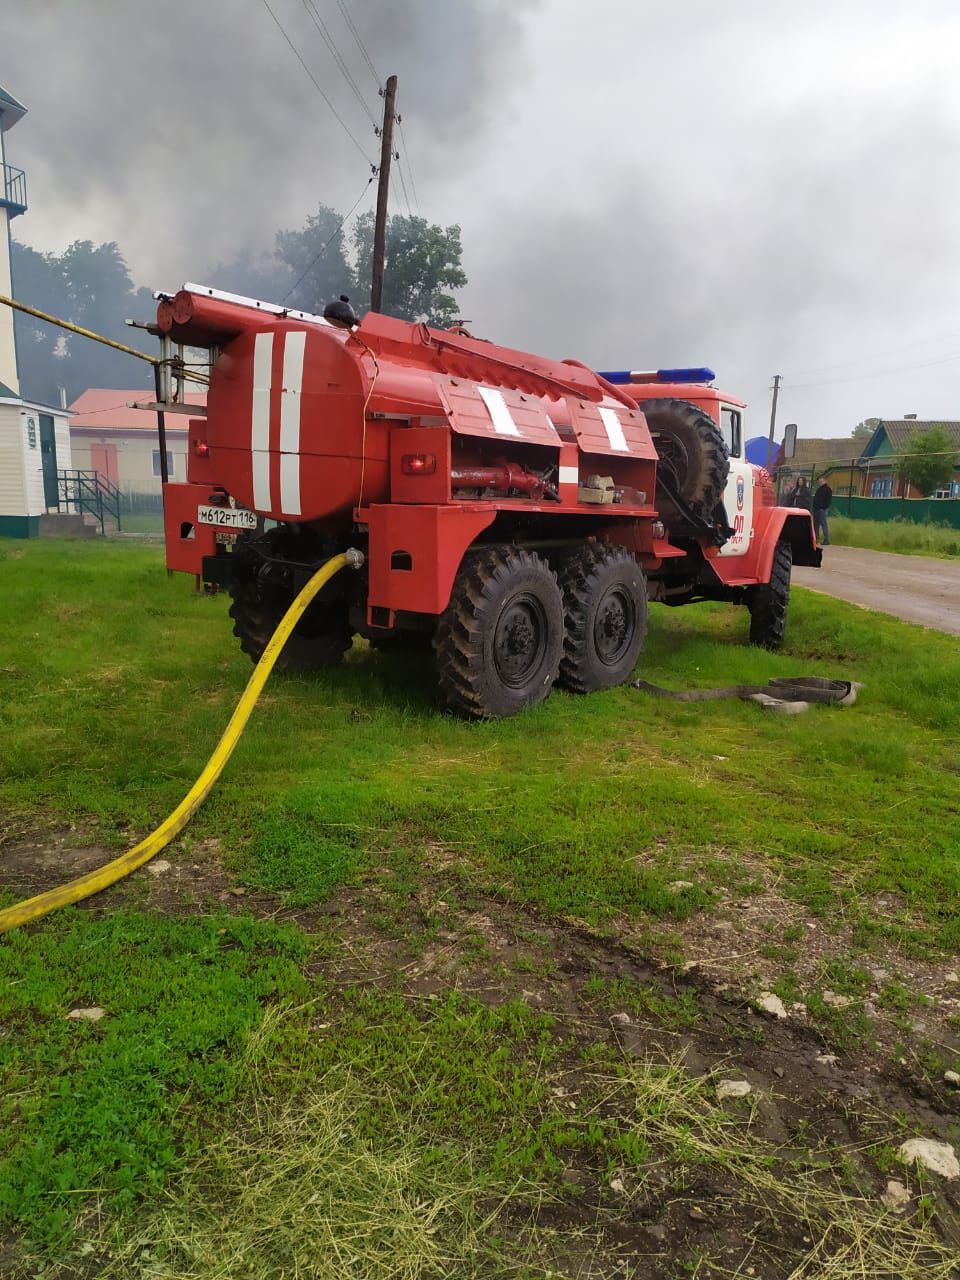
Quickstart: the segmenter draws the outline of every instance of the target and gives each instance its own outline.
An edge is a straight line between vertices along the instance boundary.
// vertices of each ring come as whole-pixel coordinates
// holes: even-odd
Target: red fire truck
[[[443,332],[370,312],[359,325],[345,299],[316,316],[190,284],[174,295],[160,295],[157,320],[166,367],[174,372],[160,398],[167,411],[182,411],[183,349],[207,350],[209,389],[205,415],[190,407],[187,482],[164,485],[167,565],[229,590],[234,631],[242,649],[256,661],[296,592],[326,559],[352,545],[365,553],[362,571],[335,578],[310,606],[287,644],[280,666],[304,670],[340,661],[358,633],[377,646],[432,644],[444,704],[475,719],[506,716],[544,699],[555,683],[586,694],[627,680],[644,645],[648,599],[672,605],[719,599],[748,607],[751,642],[773,648],[783,641],[791,565],[821,562],[809,513],[778,507],[768,473],[744,461],[743,402],[715,388],[710,369],[595,372],[574,360],[557,361],[494,345],[458,329]]]

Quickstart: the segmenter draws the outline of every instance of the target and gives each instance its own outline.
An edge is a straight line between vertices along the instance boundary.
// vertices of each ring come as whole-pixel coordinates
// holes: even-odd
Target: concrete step
[[[83,515],[62,513],[49,513],[40,516],[39,525],[39,533],[41,537],[80,537],[99,536],[99,526],[96,522],[89,524]]]

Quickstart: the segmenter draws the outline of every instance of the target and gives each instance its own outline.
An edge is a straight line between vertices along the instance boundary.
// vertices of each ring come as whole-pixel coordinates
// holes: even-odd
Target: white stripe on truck
[[[253,480],[253,505],[257,511],[268,511],[272,509],[270,474],[270,400],[274,335],[270,333],[259,333],[255,337],[254,350],[251,419],[252,476]]]
[[[300,457],[301,417],[301,394],[306,332],[302,330],[285,334],[280,405],[280,510],[288,515],[301,515],[301,480]]]

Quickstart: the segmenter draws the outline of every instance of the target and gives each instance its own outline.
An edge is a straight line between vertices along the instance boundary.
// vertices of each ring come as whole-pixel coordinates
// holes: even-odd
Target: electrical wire
[[[373,174],[367,181],[360,195],[351,208],[341,219],[337,227],[296,281],[288,290],[280,302],[285,303],[290,296],[299,286],[321,258],[360,204],[374,179],[377,174]]]
[[[822,372],[827,372],[876,359],[880,359],[892,354],[918,346],[955,336],[960,330],[955,328],[929,337],[918,339],[881,351],[839,362],[834,364],[786,374],[790,378],[799,378]]]
[[[396,189],[395,173],[399,179],[406,205],[407,217],[412,218],[413,214],[403,177],[402,170],[398,164],[391,168],[390,178],[393,197],[395,202],[399,207],[400,203]],[[394,159],[398,159],[395,153]]]
[[[336,119],[339,123],[356,148],[371,167],[375,167],[361,144],[356,138],[334,106],[332,102],[308,67],[302,56],[271,7],[268,0],[262,0],[262,2],[287,43],[308,76]]]
[[[411,187],[418,216],[421,216],[420,205],[409,155],[409,150],[407,145],[402,123],[398,115],[397,121],[402,144],[403,157],[406,161]]]
[[[928,361],[910,363],[892,367],[870,373],[855,375],[834,379],[820,380],[809,382],[789,382],[790,390],[797,390],[836,385],[885,377],[889,375],[914,369],[931,367],[960,360],[960,352]]]
[[[350,337],[363,347],[366,353],[370,355],[374,366],[374,374],[363,405],[362,416],[361,466],[358,502],[358,508],[362,507],[365,476],[367,425],[367,410],[380,373],[379,363],[375,353],[360,335],[356,329],[351,330]]]
[[[301,0],[304,7],[327,46],[338,68],[345,79],[373,127],[377,128],[377,122],[361,92],[337,46],[333,37],[312,0]]]
[[[374,66],[364,43],[344,1],[338,0],[338,6],[343,17],[359,48],[363,58],[379,91],[382,89],[383,82]]]

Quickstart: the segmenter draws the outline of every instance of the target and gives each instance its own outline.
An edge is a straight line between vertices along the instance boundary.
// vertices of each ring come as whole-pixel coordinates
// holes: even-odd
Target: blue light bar
[[[677,383],[698,383],[714,381],[716,375],[713,370],[707,367],[696,367],[692,368],[660,369],[657,373],[658,381],[666,383],[670,382]]]
[[[716,376],[713,370],[707,367],[663,369],[655,371],[614,370],[610,371],[597,371],[599,376],[614,384],[648,383],[701,383],[714,381]]]

